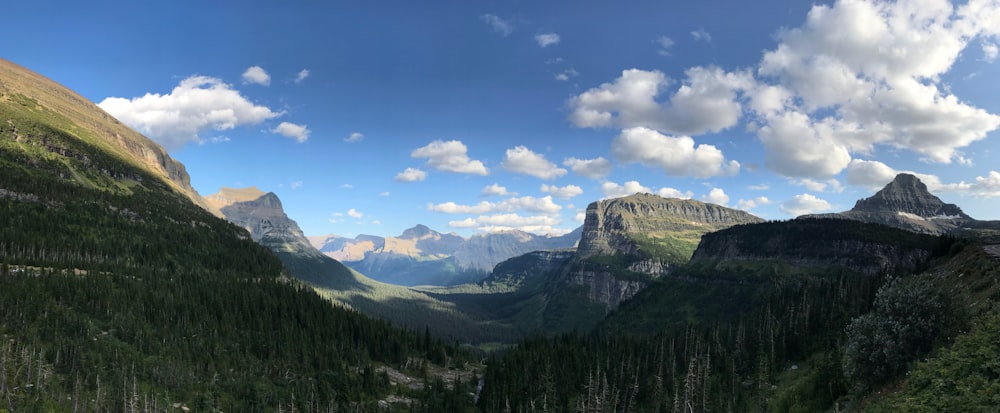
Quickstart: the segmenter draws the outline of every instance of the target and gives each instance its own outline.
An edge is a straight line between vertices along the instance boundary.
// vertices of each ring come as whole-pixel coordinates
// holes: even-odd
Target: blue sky
[[[188,168],[194,187],[205,196],[223,187],[255,186],[279,194],[289,215],[310,235],[398,234],[416,224],[465,235],[514,227],[537,233],[563,233],[580,225],[587,203],[639,191],[708,201],[746,210],[768,219],[787,219],[803,213],[845,211],[903,171],[917,173],[935,193],[979,219],[1000,219],[1000,165],[995,161],[1000,148],[1000,5],[987,1],[863,1],[653,2],[647,1],[435,2],[207,1],[14,2],[6,5],[0,33],[0,55],[62,83],[160,143]]]

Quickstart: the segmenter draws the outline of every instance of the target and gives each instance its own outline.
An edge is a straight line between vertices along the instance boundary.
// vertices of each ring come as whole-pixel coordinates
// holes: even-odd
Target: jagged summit
[[[223,208],[239,202],[247,202],[256,200],[267,194],[254,186],[244,188],[233,188],[223,187],[216,193],[205,197],[206,202],[210,205],[221,210]]]
[[[914,175],[901,173],[892,181],[871,197],[858,200],[852,211],[874,213],[891,212],[911,214],[925,218],[933,218],[935,217],[972,219],[956,205],[944,203],[941,199],[930,193],[925,184]]]
[[[925,184],[916,176],[904,173],[898,175],[888,184],[872,196],[858,201],[853,209],[838,213],[804,215],[798,219],[833,218],[854,220],[885,225],[914,232],[937,235],[963,233],[968,236],[970,230],[976,232],[994,232],[1000,228],[1000,221],[980,221],[972,218],[963,212],[957,205],[945,203],[938,197],[930,193]]]
[[[404,230],[399,238],[406,239],[418,239],[441,234],[422,224],[419,224],[411,228]]]

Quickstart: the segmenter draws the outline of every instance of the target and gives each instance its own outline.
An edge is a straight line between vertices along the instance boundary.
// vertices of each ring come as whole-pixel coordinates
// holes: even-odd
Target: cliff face
[[[637,195],[591,203],[587,210],[578,252],[581,258],[597,255],[607,255],[622,254],[635,255],[639,253],[640,247],[636,241],[637,236],[649,237],[668,236],[691,241],[696,244],[702,234],[714,231],[738,224],[761,222],[761,219],[746,212],[692,200],[665,198],[650,194],[635,194]]]
[[[275,251],[317,258],[323,255],[312,247],[295,221],[291,220],[284,212],[280,199],[273,193],[264,193],[254,188],[250,188],[239,190],[227,188],[223,188],[219,193],[209,196],[210,203],[219,207],[227,220],[246,229],[250,233],[253,240]]]
[[[757,262],[780,263],[797,271],[847,271],[867,275],[912,273],[927,261],[937,243],[937,238],[929,235],[917,234],[881,225],[848,220],[816,219],[759,224],[736,227],[706,235],[702,240],[690,263],[695,266],[722,268],[732,264]]]

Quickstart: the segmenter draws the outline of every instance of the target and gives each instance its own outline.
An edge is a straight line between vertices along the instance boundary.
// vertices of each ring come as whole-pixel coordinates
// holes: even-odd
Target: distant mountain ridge
[[[914,232],[935,235],[988,231],[994,231],[1000,228],[1000,221],[983,221],[977,220],[964,213],[958,205],[946,203],[929,191],[926,185],[917,177],[911,174],[901,173],[880,190],[870,197],[858,200],[852,210],[836,213],[803,215],[798,219],[831,218],[847,219],[886,225]]]
[[[516,230],[474,235],[468,239],[453,233],[442,234],[424,225],[415,225],[396,237],[384,237],[372,235],[359,235],[353,238],[340,237],[335,235],[308,237],[312,245],[328,256],[377,280],[402,285],[452,285],[480,281],[500,262],[532,251],[569,248],[575,247],[580,237],[580,229],[561,236],[541,236]]]

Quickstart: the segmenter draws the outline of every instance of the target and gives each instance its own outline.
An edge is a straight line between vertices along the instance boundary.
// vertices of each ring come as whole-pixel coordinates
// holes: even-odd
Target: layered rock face
[[[284,211],[280,200],[273,192],[264,193],[255,187],[242,189],[224,188],[218,193],[211,195],[206,198],[209,204],[219,209],[228,221],[246,229],[250,234],[253,240],[277,252],[285,252],[296,255],[318,257],[322,255],[312,247],[295,221],[289,218]]]
[[[851,211],[856,212],[878,213],[889,212],[899,212],[911,214],[927,219],[939,218],[952,219],[958,218],[965,219],[972,219],[955,204],[947,204],[929,192],[925,184],[912,174],[899,174],[886,186],[871,197],[859,200]]]
[[[899,174],[889,184],[869,198],[858,200],[854,208],[848,211],[838,213],[805,215],[799,219],[826,218],[839,218],[886,225],[914,232],[936,235],[956,233],[970,227],[981,228],[1000,228],[999,222],[975,220],[963,212],[957,205],[945,203],[939,198],[929,192],[925,184],[912,174]]]
[[[631,196],[592,203],[588,206],[581,239],[575,259],[576,263],[567,273],[568,283],[588,287],[589,299],[604,304],[610,311],[642,290],[650,280],[667,275],[677,266],[686,263],[704,234],[740,224],[756,223],[764,221],[749,213],[699,201],[665,198],[650,194],[636,194]],[[618,257],[626,262],[625,269],[581,263],[588,259],[602,256]],[[620,277],[621,271],[647,275],[647,281]]]

